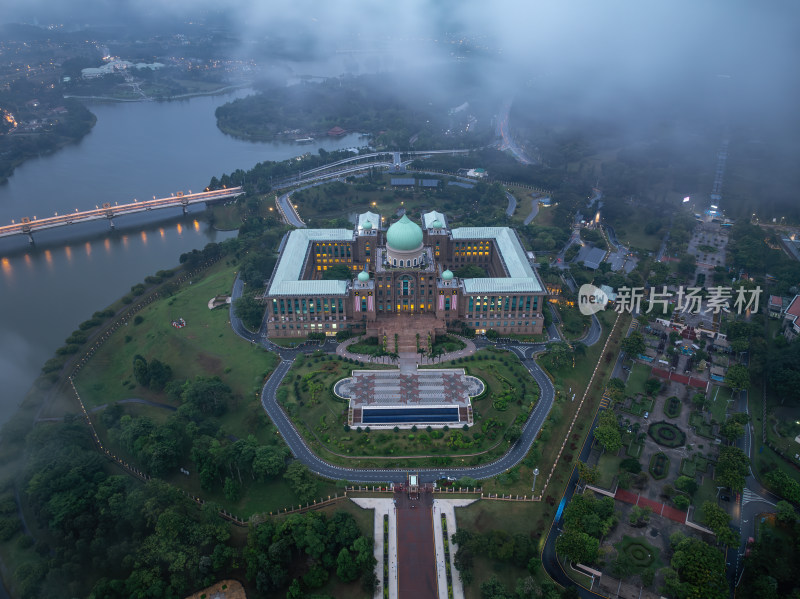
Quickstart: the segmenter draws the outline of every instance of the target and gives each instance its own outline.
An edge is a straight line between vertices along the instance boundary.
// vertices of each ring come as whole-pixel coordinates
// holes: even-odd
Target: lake
[[[79,143],[22,164],[0,190],[0,223],[8,224],[23,217],[42,217],[95,208],[104,202],[121,203],[167,196],[178,191],[201,191],[213,177],[268,160],[281,160],[309,152],[347,148],[361,145],[357,134],[321,139],[304,146],[291,143],[251,142],[228,137],[217,129],[214,112],[219,105],[252,92],[241,90],[222,96],[204,96],[169,102],[96,104],[88,106],[97,117],[95,128]],[[177,265],[180,254],[236,234],[211,230],[202,217],[202,206],[184,216],[179,208],[116,218],[117,231],[111,232],[107,223],[95,222],[35,233],[35,247],[22,236],[0,240],[0,377],[5,387],[0,399],[0,424],[6,421],[23,399],[43,364],[82,321],[120,297],[146,276]]]

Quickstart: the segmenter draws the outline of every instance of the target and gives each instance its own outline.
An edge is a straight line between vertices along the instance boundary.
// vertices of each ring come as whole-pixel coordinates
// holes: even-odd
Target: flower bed
[[[665,478],[669,471],[669,458],[663,453],[660,452],[653,455],[650,461],[649,470],[654,479],[659,480]]]
[[[682,407],[681,401],[675,396],[671,396],[665,400],[664,409],[664,414],[669,418],[677,418],[680,414]]]
[[[656,443],[669,448],[675,448],[683,446],[685,443],[686,437],[685,433],[676,426],[670,423],[664,422],[657,422],[651,424],[648,430],[648,434]]]

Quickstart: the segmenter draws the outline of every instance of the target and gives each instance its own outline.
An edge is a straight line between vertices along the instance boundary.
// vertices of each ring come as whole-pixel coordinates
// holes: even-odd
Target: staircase
[[[423,349],[427,347],[428,333],[434,334],[437,329],[441,330],[445,328],[444,322],[432,314],[395,314],[391,315],[382,315],[374,324],[374,332],[381,339],[385,334],[388,352],[395,352],[395,338],[397,342],[397,354],[417,354],[417,335],[419,335],[419,347]],[[368,333],[373,333],[371,329]]]

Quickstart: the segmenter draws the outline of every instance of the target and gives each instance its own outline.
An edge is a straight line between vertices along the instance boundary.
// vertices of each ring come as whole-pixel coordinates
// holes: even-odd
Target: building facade
[[[381,228],[382,217],[370,212],[359,214],[355,229],[295,229],[282,239],[278,261],[264,293],[268,335],[275,337],[302,337],[314,332],[332,335],[345,330],[392,338],[426,335],[434,336],[450,327],[464,324],[481,332],[492,329],[502,334],[538,334],[543,328],[542,312],[547,293],[515,231],[506,227],[469,227],[449,229],[445,215],[434,211],[422,214],[422,227],[404,216],[385,230]],[[348,280],[325,280],[325,272],[338,266],[346,266],[352,274]],[[469,265],[480,267],[486,276],[476,278],[455,277],[453,271]]]

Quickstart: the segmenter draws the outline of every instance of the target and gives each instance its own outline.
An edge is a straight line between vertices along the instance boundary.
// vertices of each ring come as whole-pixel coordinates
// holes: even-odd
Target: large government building
[[[322,332],[330,336],[346,329],[392,340],[400,351],[415,351],[432,337],[462,323],[481,332],[492,329],[501,334],[529,334],[542,332],[546,291],[513,229],[505,227],[468,227],[449,229],[445,215],[434,211],[422,214],[422,227],[404,216],[383,231],[380,215],[368,212],[359,215],[354,229],[295,229],[282,239],[278,261],[264,293],[269,337],[293,337]],[[477,265],[485,271],[486,278],[457,278],[452,271],[467,265]],[[325,270],[341,265],[347,266],[353,274],[350,280],[324,280]]]

